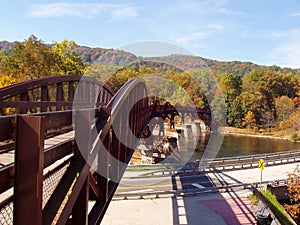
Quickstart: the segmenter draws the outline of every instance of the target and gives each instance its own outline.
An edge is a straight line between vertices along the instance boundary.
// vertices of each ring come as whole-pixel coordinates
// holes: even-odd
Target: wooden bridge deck
[[[71,132],[64,133],[57,136],[52,137],[47,139],[45,139],[44,148],[45,151],[58,145],[62,143],[63,142],[69,141],[74,139],[74,131],[69,131]],[[15,150],[11,150],[10,151],[0,154],[0,169],[10,165],[14,163]]]

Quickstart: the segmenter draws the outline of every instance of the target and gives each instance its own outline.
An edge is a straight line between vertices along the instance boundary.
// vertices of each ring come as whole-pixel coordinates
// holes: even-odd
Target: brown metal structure
[[[90,77],[74,75],[68,75],[66,76],[54,76],[31,80],[5,87],[0,89],[0,114],[5,115],[5,109],[12,108],[14,113],[22,114],[43,112],[67,110],[72,108],[73,104],[85,104],[86,108],[92,108],[104,105],[112,98],[113,94],[109,87],[95,79]],[[78,89],[81,93],[77,93],[78,98],[76,98],[76,102],[74,102],[74,98],[79,82],[82,88]],[[95,99],[95,96],[98,92],[97,101],[91,101]]]
[[[2,161],[0,166],[0,224],[38,224],[99,224],[101,221],[133,153],[133,146],[152,117],[148,102],[146,86],[142,80],[134,79],[128,82],[113,96],[109,88],[94,79],[76,76],[62,76],[35,80],[14,85],[0,90],[0,104],[2,112],[6,107],[15,109],[20,113],[33,113],[14,116],[0,116],[0,157],[15,156],[12,160],[6,162]],[[72,110],[71,106],[74,105],[74,94],[76,90],[76,85],[84,79],[84,87],[76,98],[75,105],[85,103],[86,109]],[[89,100],[85,93],[89,93],[90,97],[98,93],[96,103]],[[88,214],[88,206],[89,200],[93,200],[93,206]],[[91,161],[96,165],[91,170]]]
[[[211,112],[209,108],[205,108],[203,109],[192,107],[186,106],[182,106],[178,104],[174,106],[167,102],[165,104],[161,104],[157,99],[156,101],[152,102],[150,108],[151,106],[152,117],[159,117],[164,119],[167,118],[171,121],[173,121],[175,116],[180,116],[182,122],[184,123],[184,121],[185,115],[189,115],[192,118],[198,118],[202,120],[208,128],[209,127],[211,126]]]
[[[144,81],[140,79],[133,79],[129,81],[115,94],[104,84],[91,77],[73,76],[57,76],[38,79],[16,84],[0,89],[0,123],[0,224],[31,225],[66,224],[99,224],[118,186],[120,180],[130,160],[138,141],[152,117],[172,118],[179,115],[178,110],[182,113],[193,113],[194,109],[179,106],[175,107],[168,103],[162,106],[158,103],[149,105],[147,91]],[[210,112],[199,111],[195,114],[203,113],[210,116]],[[16,115],[4,115],[7,113],[16,113]]]

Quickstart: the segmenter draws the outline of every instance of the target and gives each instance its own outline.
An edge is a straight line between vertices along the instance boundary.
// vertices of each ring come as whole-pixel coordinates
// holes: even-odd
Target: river
[[[272,138],[265,138],[249,136],[225,135],[219,151],[218,152],[217,157],[228,157],[233,156],[246,155],[277,152],[292,150],[300,150],[300,142],[293,142],[288,140]],[[210,134],[205,134],[200,136],[196,150],[192,158],[197,159],[201,158],[206,148],[208,141],[210,137]]]

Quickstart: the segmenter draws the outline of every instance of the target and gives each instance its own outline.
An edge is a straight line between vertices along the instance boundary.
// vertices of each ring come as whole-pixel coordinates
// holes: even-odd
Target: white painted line
[[[195,183],[196,184],[193,184],[191,185],[200,189],[207,188],[205,186]],[[202,191],[205,192],[211,192],[211,190],[204,190],[206,191]]]
[[[205,188],[206,188],[206,187],[202,185],[195,183],[197,184],[193,184],[191,185],[200,189]]]
[[[154,190],[152,189],[145,189],[141,190],[131,191],[126,192],[122,192],[119,194],[124,194],[139,193],[150,192]]]

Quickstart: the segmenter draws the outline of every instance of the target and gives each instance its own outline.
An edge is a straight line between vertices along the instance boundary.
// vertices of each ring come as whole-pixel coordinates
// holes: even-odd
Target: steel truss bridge
[[[99,224],[115,192],[133,153],[135,144],[153,117],[174,118],[179,112],[171,105],[150,104],[144,80],[134,79],[127,82],[115,95],[108,86],[92,78],[87,77],[71,75],[48,77],[19,83],[0,89],[0,154],[0,223],[21,225],[36,224]],[[209,125],[210,117],[209,110],[198,110],[197,114]],[[179,109],[191,114],[189,107],[182,107]]]

